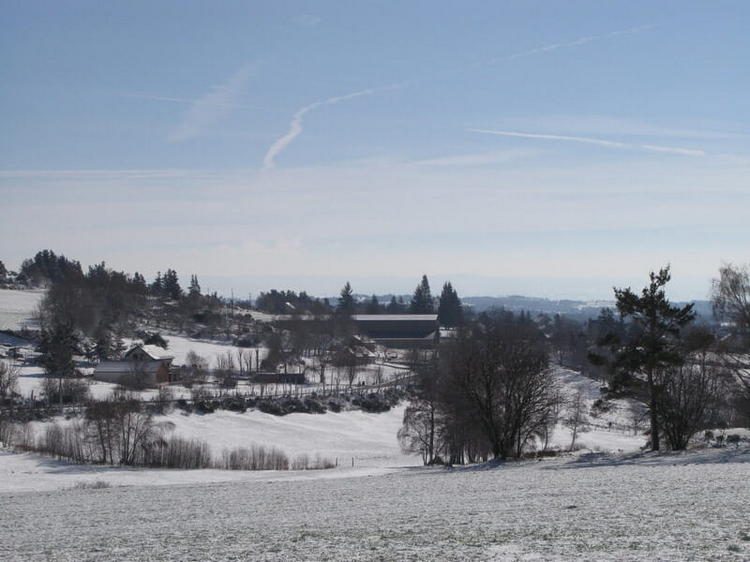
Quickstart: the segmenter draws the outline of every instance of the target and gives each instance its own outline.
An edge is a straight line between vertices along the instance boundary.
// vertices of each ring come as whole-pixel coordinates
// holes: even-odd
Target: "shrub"
[[[258,400],[256,407],[261,412],[279,416],[284,415],[285,412],[282,410],[281,406],[278,402],[271,400]]]
[[[76,482],[72,489],[79,489],[83,490],[94,489],[104,489],[111,488],[111,484],[107,482],[100,480],[93,481],[80,481]]]
[[[324,458],[318,453],[312,460],[308,454],[304,453],[296,456],[293,461],[291,467],[292,470],[314,470],[331,469],[335,467],[335,463],[328,458]]]
[[[222,454],[222,459],[218,465],[219,468],[231,470],[288,470],[289,466],[289,461],[287,455],[282,451],[274,447],[267,448],[260,445],[252,445],[248,448],[243,447],[230,450],[224,450]]]

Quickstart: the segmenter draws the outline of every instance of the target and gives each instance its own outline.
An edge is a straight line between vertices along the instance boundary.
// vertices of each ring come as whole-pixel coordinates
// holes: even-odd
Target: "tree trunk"
[[[650,405],[649,403],[650,413],[650,426],[652,451],[660,451],[660,445],[659,426],[657,408],[657,399],[655,386],[653,378],[653,371],[648,371],[648,378]]]

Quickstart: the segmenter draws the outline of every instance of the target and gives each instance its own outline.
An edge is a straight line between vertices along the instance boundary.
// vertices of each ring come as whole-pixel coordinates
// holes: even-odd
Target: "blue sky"
[[[89,264],[104,259],[113,267],[153,274],[172,266],[185,278],[195,272],[211,288],[243,294],[277,286],[333,295],[350,278],[358,292],[410,291],[424,272],[435,284],[454,278],[461,294],[524,294],[555,297],[600,298],[611,296],[611,286],[642,285],[649,270],[672,263],[674,298],[704,298],[721,262],[748,262],[750,191],[750,38],[746,31],[750,5],[740,0],[709,2],[198,2],[4,2],[0,33],[0,115],[4,127],[0,140],[0,258],[13,268],[40,248],[50,247]]]

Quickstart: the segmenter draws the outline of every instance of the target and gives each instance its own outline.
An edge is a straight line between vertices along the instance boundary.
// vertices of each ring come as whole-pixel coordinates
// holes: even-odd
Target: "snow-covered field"
[[[44,295],[44,291],[40,290],[26,290],[22,291],[18,290],[0,289],[0,330],[20,330],[25,327],[31,328],[36,326],[37,324],[33,317],[36,310]]]
[[[8,492],[0,494],[0,559],[14,560],[492,560],[747,560],[750,555],[750,524],[748,520],[750,451],[723,449],[682,454],[614,457],[602,454],[552,460],[463,469],[416,468],[382,472],[364,470],[360,472],[317,471],[302,474],[303,481],[294,473],[228,473],[233,481],[197,483],[188,479],[177,485],[115,487],[107,489],[71,489],[41,492]],[[173,472],[181,476],[214,471],[154,471],[154,480]],[[64,473],[71,467],[52,462],[49,470]],[[72,474],[70,487],[81,474]]]

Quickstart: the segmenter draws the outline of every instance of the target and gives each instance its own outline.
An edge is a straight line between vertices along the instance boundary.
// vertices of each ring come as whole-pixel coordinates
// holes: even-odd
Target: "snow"
[[[402,423],[405,406],[401,405],[381,414],[358,411],[348,411],[339,413],[313,414],[295,413],[280,417],[256,411],[242,413],[222,411],[204,415],[186,415],[178,411],[166,416],[159,416],[157,420],[173,422],[175,435],[203,440],[209,443],[214,454],[220,454],[222,449],[239,447],[254,444],[279,447],[291,458],[304,452],[312,457],[318,454],[333,461],[338,460],[340,466],[351,466],[352,458],[356,467],[402,466],[419,464],[422,460],[414,455],[402,455],[396,436]]]
[[[35,559],[68,560],[414,560],[746,560],[750,554],[750,531],[747,520],[750,450],[711,449],[687,454],[614,456],[598,454],[569,458],[452,469],[431,468],[369,469],[271,473],[102,469],[46,462],[45,473],[35,475],[41,491],[0,493],[0,558],[10,561]],[[87,470],[98,471],[91,478],[104,479],[116,471],[125,487],[74,489],[75,482],[90,476]],[[22,472],[32,456],[0,454],[0,465]],[[46,478],[69,478],[67,490],[43,488]]]
[[[165,353],[174,357],[174,365],[182,365],[186,364],[185,358],[190,351],[193,351],[208,361],[211,368],[216,367],[216,356],[230,351],[236,357],[237,350],[242,350],[245,352],[252,352],[253,362],[255,366],[255,348],[243,348],[221,341],[200,340],[178,335],[166,333],[162,334],[168,345]],[[259,358],[262,362],[265,356],[265,348],[259,347]],[[140,341],[136,340],[125,339],[125,343],[129,346]]]
[[[38,307],[44,295],[44,291],[40,290],[20,290],[0,289],[0,330],[11,330],[18,331],[25,327],[31,328],[36,327],[37,321],[33,318]]]

